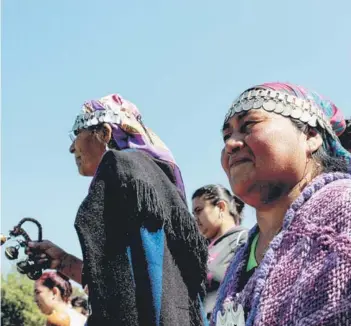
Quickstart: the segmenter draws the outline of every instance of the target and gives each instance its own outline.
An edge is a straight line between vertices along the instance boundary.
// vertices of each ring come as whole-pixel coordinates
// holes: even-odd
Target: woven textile
[[[239,250],[231,264],[221,285],[215,309],[212,315],[211,325],[216,325],[216,318],[219,311],[223,311],[229,301],[234,308],[240,305],[250,311],[246,318],[245,325],[282,325],[286,326],[293,325],[311,326],[316,325],[336,325],[340,326],[351,325],[351,175],[339,173],[327,173],[318,177],[307,187],[291,206],[286,214],[282,231],[273,239],[261,263],[242,291],[237,292],[239,278],[246,265],[249,253],[250,243],[257,232],[257,225],[250,232],[248,244]]]

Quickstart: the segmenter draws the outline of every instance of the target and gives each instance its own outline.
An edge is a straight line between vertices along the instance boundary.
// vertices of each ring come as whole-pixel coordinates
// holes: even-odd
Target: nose
[[[234,153],[238,151],[244,147],[244,140],[242,136],[238,135],[231,135],[230,138],[229,138],[226,140],[224,149],[225,153],[230,154]]]
[[[202,225],[197,219],[196,223],[198,228],[201,230],[202,226]]]
[[[73,141],[69,148],[69,151],[72,155],[75,151],[75,141]]]

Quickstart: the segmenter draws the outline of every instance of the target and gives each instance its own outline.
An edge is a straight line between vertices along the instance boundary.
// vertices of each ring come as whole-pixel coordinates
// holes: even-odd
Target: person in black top
[[[207,250],[205,241],[199,233],[195,222],[187,208],[184,187],[180,171],[170,151],[156,135],[143,124],[140,113],[135,105],[125,100],[116,93],[105,97],[97,101],[93,100],[85,103],[73,126],[71,152],[74,156],[80,175],[93,177],[87,196],[79,207],[75,223],[83,254],[83,261],[67,253],[49,241],[30,244],[29,254],[52,269],[56,269],[70,278],[88,287],[91,314],[88,319],[88,326],[115,325],[133,326],[138,325],[196,326],[208,324],[202,308],[203,285],[206,277]]]

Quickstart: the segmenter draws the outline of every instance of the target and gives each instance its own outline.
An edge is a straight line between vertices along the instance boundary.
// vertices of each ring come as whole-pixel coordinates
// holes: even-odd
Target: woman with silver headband
[[[247,244],[238,250],[228,269],[220,288],[210,325],[305,325],[348,325],[351,321],[351,184],[350,166],[351,155],[340,143],[338,137],[345,129],[345,120],[336,106],[316,93],[299,86],[282,83],[267,83],[249,89],[241,94],[234,102],[224,120],[223,131],[224,146],[221,161],[235,195],[256,210],[257,223],[250,232]]]
[[[124,99],[117,93],[100,99],[86,102],[76,120],[72,132],[73,136],[70,151],[74,156],[80,174],[84,176],[93,176],[89,191],[78,211],[75,223],[83,254],[83,262],[59,248],[49,241],[30,244],[30,253],[49,267],[88,287],[90,307],[89,326],[180,325],[190,326],[208,324],[202,309],[203,286],[206,276],[207,248],[204,240],[197,230],[196,223],[187,209],[183,183],[180,171],[170,151],[165,145],[143,122],[139,111],[134,104]]]

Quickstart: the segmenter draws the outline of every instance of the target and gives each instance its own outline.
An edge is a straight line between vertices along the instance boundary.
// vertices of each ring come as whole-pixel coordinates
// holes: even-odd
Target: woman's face
[[[290,119],[278,114],[268,112],[262,109],[252,109],[246,112],[234,115],[223,127],[224,148],[222,151],[221,162],[230,182],[233,192],[245,202],[250,205],[257,208],[262,202],[266,203],[272,201],[277,194],[281,193],[281,189],[289,190],[299,183],[305,174],[308,160],[307,156],[309,147],[307,136],[295,127]]]
[[[53,312],[55,304],[55,298],[54,293],[52,290],[38,282],[35,282],[34,294],[34,298],[36,303],[40,310],[43,314],[49,315]]]
[[[106,149],[106,145],[98,138],[96,133],[89,130],[83,129],[78,133],[77,137],[70,147],[70,153],[74,154],[76,163],[80,174],[84,176],[94,176],[95,173],[104,153],[105,153]]]
[[[220,215],[220,211],[219,207],[214,205],[208,200],[205,200],[202,195],[201,197],[195,197],[192,201],[193,213],[196,219],[199,229],[201,233],[205,238],[210,239],[214,238],[218,232],[222,222],[222,219]]]

